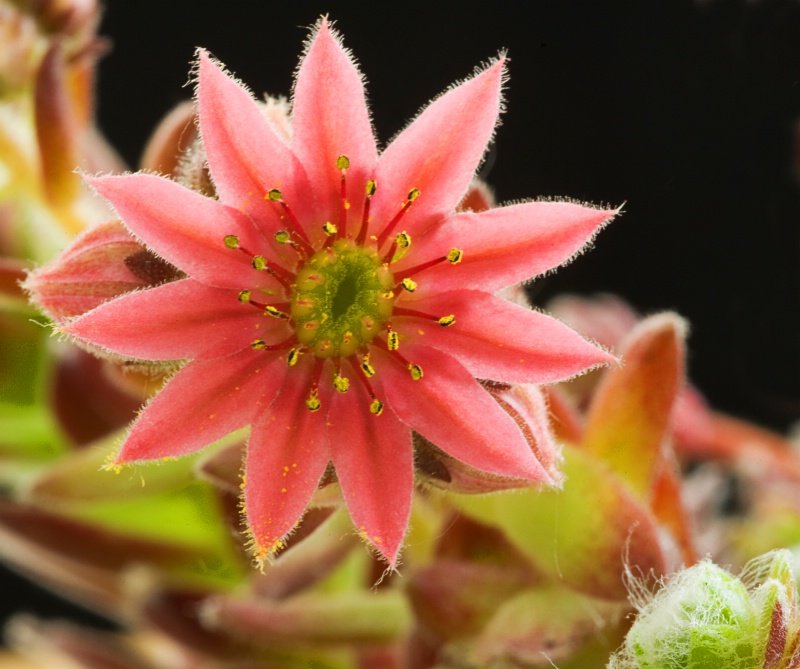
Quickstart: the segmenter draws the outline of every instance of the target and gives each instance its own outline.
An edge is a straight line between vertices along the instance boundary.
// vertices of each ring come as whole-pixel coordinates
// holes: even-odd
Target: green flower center
[[[297,339],[318,357],[325,358],[352,355],[372,340],[392,316],[394,276],[373,248],[361,246],[348,239],[339,239],[330,246],[315,253],[298,272],[291,300],[291,317],[295,326]]]

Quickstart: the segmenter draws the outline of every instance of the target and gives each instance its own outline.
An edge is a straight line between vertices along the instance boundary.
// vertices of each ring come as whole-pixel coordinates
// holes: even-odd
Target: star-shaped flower
[[[520,427],[477,379],[534,384],[556,381],[614,359],[556,320],[508,302],[492,293],[568,261],[614,213],[565,202],[528,202],[477,213],[455,213],[497,125],[505,65],[503,57],[435,100],[379,155],[360,73],[325,18],[318,23],[301,62],[294,90],[291,140],[277,130],[251,95],[203,50],[199,51],[197,98],[199,126],[217,199],[193,191],[169,179],[145,173],[89,178],[89,183],[113,205],[126,226],[154,252],[180,269],[188,277],[114,298],[62,328],[77,339],[126,357],[144,360],[190,360],[151,401],[134,424],[115,462],[126,463],[188,454],[243,426],[251,425],[243,487],[245,513],[255,558],[269,559],[298,522],[329,464],[333,465],[349,511],[358,530],[394,567],[408,524],[414,481],[412,429],[463,463],[493,474],[537,482],[550,481]]]

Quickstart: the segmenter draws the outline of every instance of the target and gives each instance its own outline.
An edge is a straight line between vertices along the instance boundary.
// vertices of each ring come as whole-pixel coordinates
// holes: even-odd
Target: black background
[[[625,205],[625,214],[599,236],[594,250],[534,287],[538,305],[560,292],[615,292],[646,313],[672,308],[687,317],[692,327],[689,365],[691,377],[715,407],[783,430],[800,417],[800,194],[794,153],[797,120],[800,113],[800,3],[793,1],[753,2],[641,2],[551,1],[462,3],[426,2],[170,2],[166,0],[110,0],[101,30],[114,44],[99,70],[99,125],[133,168],[153,126],[174,104],[192,96],[187,75],[196,45],[206,47],[257,93],[288,94],[307,27],[325,12],[335,19],[367,78],[377,134],[383,145],[432,97],[503,48],[511,58],[505,113],[485,175],[501,201],[558,195],[600,204]],[[12,608],[51,610],[24,595]]]

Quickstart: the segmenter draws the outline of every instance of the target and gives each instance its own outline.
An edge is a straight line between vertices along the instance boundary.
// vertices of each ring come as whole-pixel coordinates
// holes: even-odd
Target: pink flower
[[[455,213],[497,124],[505,66],[503,57],[433,101],[379,156],[359,71],[325,18],[320,21],[302,59],[294,91],[291,141],[277,131],[248,92],[203,51],[199,52],[197,100],[200,130],[218,199],[206,197],[165,178],[144,173],[88,179],[113,206],[134,235],[189,277],[128,294],[101,305],[63,327],[71,336],[119,355],[145,360],[191,359],[142,411],[115,462],[124,463],[188,454],[241,427],[251,424],[243,487],[245,513],[256,560],[262,561],[278,550],[298,522],[329,463],[334,465],[347,507],[358,530],[394,567],[408,525],[414,481],[412,429],[463,463],[493,474],[538,482],[550,480],[519,427],[475,378],[515,383],[549,383],[614,359],[556,320],[493,296],[494,292],[570,260],[614,213],[563,202],[528,202],[477,213]]]

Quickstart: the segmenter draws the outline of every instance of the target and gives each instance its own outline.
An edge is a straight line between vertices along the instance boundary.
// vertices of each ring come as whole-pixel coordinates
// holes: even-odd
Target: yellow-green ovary
[[[392,315],[394,277],[374,249],[356,245],[350,240],[340,239],[331,246],[315,253],[298,272],[291,307],[291,314],[296,330],[297,340],[319,357],[350,356],[374,339]]]

